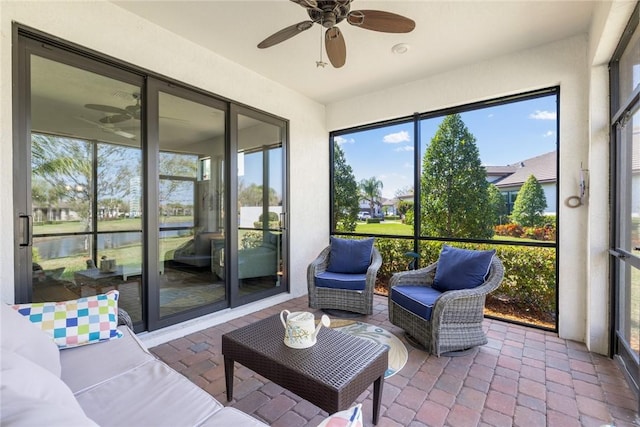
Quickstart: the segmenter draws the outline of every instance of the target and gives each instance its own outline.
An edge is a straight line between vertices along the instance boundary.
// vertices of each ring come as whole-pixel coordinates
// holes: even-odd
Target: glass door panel
[[[616,328],[617,346],[617,353],[636,385],[640,384],[638,368],[640,364],[640,130],[640,105],[637,105],[633,114],[619,126],[617,137],[620,142],[622,154],[618,159],[620,173],[618,185],[620,193],[620,205],[618,247],[615,251],[624,255],[617,258],[617,324]]]
[[[161,318],[219,302],[225,302],[227,293],[223,274],[214,261],[218,252],[223,250],[225,240],[222,197],[224,192],[223,167],[225,140],[225,114],[222,110],[167,93],[159,92],[159,193],[158,197],[159,277],[159,312]]]
[[[237,264],[240,297],[280,287],[284,270],[283,259],[283,230],[282,226],[284,183],[283,178],[282,127],[243,115],[238,116],[238,256],[229,260]]]
[[[142,227],[140,218],[141,176],[141,161],[140,86],[33,54],[30,58],[31,178],[30,205],[33,219],[32,274],[32,301],[65,300],[105,292],[111,289],[120,289],[120,305],[128,311],[134,321],[142,321],[141,279],[142,259]]]

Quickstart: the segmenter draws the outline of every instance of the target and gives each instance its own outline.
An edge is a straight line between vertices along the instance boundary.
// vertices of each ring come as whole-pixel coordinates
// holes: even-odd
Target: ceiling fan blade
[[[346,47],[343,35],[338,27],[331,27],[325,33],[325,43],[327,55],[332,65],[336,68],[342,67],[346,61]]]
[[[108,124],[119,123],[128,120],[132,118],[132,116],[127,113],[128,114],[117,114],[109,116],[106,116],[98,120],[102,123],[104,124]]]
[[[127,114],[127,111],[123,109],[116,107],[107,105],[97,104],[85,104],[85,108],[87,108],[99,111],[116,114]]]
[[[318,5],[316,0],[289,0],[303,7],[308,8],[316,8],[319,6]]]
[[[352,25],[362,28],[375,31],[391,33],[407,33],[412,31],[415,27],[415,22],[412,20],[403,16],[389,12],[374,10],[356,10],[350,12],[347,17],[347,22]]]
[[[126,113],[131,117],[137,120],[140,120],[141,110],[141,106],[138,104],[134,105],[132,105],[125,107]]]
[[[258,48],[262,49],[270,47],[286,40],[306,30],[307,30],[313,26],[313,21],[302,21],[302,22],[292,25],[281,30],[273,34],[258,44]]]

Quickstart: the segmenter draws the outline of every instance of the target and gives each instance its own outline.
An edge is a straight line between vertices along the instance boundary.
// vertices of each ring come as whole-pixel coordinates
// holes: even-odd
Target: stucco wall
[[[469,103],[476,101],[558,85],[560,86],[560,128],[559,141],[560,153],[559,189],[561,202],[570,196],[576,195],[576,181],[579,175],[581,162],[587,166],[589,158],[589,67],[587,58],[588,38],[584,35],[455,70],[451,70],[444,74],[427,77],[419,81],[327,105],[327,124],[330,131],[372,122]],[[584,342],[589,326],[586,321],[587,313],[588,273],[585,261],[589,245],[586,232],[588,208],[570,209],[561,204],[559,208],[559,300],[559,332],[561,337]],[[602,315],[592,321],[607,324],[609,319]],[[607,199],[590,201],[607,205]],[[608,283],[602,282],[594,286],[608,287]],[[607,103],[606,99],[593,101]],[[598,347],[596,351],[607,351]],[[367,104],[367,109],[359,108]]]
[[[609,58],[633,6],[633,1],[604,2],[597,10],[591,35],[573,38],[425,78],[415,82],[337,102],[324,107],[286,88],[104,1],[80,2],[0,2],[0,145],[4,155],[0,157],[0,180],[4,184],[0,190],[0,238],[5,244],[0,263],[0,286],[3,301],[13,301],[13,242],[12,177],[11,50],[11,22],[16,21],[69,41],[290,120],[290,207],[288,227],[291,233],[291,264],[290,279],[293,297],[306,293],[305,267],[328,242],[328,212],[329,200],[328,175],[328,158],[327,131],[408,115],[418,111],[428,111],[560,84],[560,229],[559,332],[562,337],[586,342],[591,350],[606,353],[608,338],[608,277],[606,255],[608,236],[607,142],[606,115],[607,107],[606,70],[602,63]],[[576,193],[576,182],[581,163],[589,166],[591,186],[587,205],[576,209],[565,208],[563,200]],[[248,312],[270,301],[214,315],[215,319],[202,319],[174,329],[173,337],[197,329],[206,321],[216,322]],[[159,340],[150,339],[150,345],[172,337],[167,335]]]
[[[102,1],[80,2],[14,2],[0,1],[0,148],[4,154],[0,158],[0,177],[3,183],[0,193],[0,241],[5,242],[0,260],[0,275],[2,300],[12,303],[14,296],[13,271],[13,242],[12,177],[12,77],[12,20],[49,34],[185,83],[290,120],[290,159],[291,169],[289,227],[291,234],[290,283],[293,297],[306,294],[306,266],[328,242],[328,191],[317,191],[317,182],[328,183],[328,167],[322,168],[317,165],[329,165],[324,106],[221,57],[146,21],[110,3]]]

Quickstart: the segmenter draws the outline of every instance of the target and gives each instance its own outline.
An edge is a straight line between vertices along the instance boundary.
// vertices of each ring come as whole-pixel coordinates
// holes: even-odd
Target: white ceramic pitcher
[[[323,315],[319,324],[315,327],[315,319],[313,314],[309,312],[291,312],[287,310],[283,310],[280,315],[281,321],[285,329],[284,340],[285,345],[292,348],[299,349],[307,348],[313,346],[316,342],[316,337],[322,325],[329,328],[330,322],[328,315]],[[284,317],[286,312],[286,322]]]

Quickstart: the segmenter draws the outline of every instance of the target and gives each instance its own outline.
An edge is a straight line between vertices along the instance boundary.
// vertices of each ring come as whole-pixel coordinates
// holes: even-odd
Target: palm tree
[[[375,177],[370,177],[372,178],[364,179],[360,182],[361,200],[368,201],[370,208],[370,212],[372,219],[374,216],[374,209],[376,204],[379,205],[381,204],[381,191],[383,187],[383,183]]]

